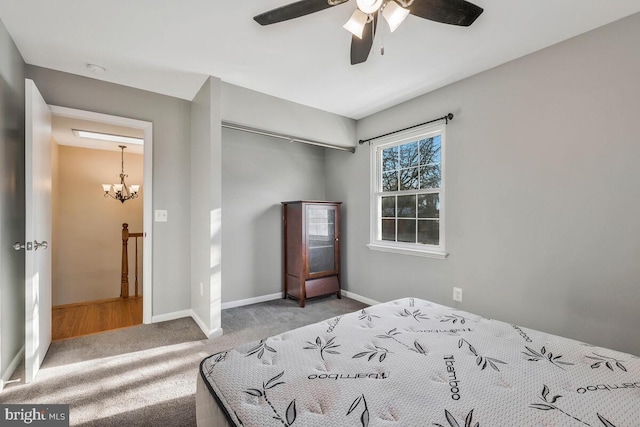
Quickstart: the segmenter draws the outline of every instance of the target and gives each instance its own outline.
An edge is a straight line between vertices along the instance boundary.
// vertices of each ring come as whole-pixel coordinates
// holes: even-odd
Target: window
[[[373,144],[371,154],[371,177],[372,181],[371,206],[371,235],[369,248],[374,249],[440,258],[445,258],[444,231],[444,180],[445,124],[417,128],[408,133],[392,135]]]

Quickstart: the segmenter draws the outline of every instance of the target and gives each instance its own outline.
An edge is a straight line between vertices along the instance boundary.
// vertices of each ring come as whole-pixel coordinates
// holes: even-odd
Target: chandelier
[[[123,145],[119,145],[122,151],[121,172],[119,175],[120,179],[120,184],[102,184],[104,193],[104,197],[110,197],[123,203],[128,200],[137,198],[140,185],[132,185],[128,187],[124,178],[129,176],[124,173],[124,149],[128,147]]]

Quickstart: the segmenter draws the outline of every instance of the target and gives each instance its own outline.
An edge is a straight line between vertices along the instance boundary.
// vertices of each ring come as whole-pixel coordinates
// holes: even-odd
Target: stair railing
[[[135,238],[135,297],[139,297],[138,269],[138,238],[143,237],[143,233],[133,233],[128,230],[128,223],[122,223],[122,258],[121,281],[121,298],[129,298],[129,281],[128,276],[129,276],[128,253],[128,242],[129,238]]]

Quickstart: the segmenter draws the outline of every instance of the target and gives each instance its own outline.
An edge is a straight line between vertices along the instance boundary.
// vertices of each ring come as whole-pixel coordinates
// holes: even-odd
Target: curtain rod
[[[268,131],[230,122],[222,121],[222,127],[261,135],[286,140],[290,142],[295,142],[318,146],[321,147],[335,149],[355,153],[355,147],[343,147],[329,144],[313,140],[301,138],[275,132]]]
[[[448,121],[452,120],[455,116],[451,113],[449,113],[442,117],[425,122],[398,130],[374,137],[362,140],[359,140],[359,144],[361,145],[367,142],[387,136],[401,132],[421,126],[431,123],[443,120],[448,124]]]

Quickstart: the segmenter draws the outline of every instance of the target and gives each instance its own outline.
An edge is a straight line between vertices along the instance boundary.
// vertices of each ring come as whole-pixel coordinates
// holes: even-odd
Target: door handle
[[[26,251],[31,251],[33,248],[33,243],[31,242],[26,242],[26,244],[22,244],[18,242],[15,242],[13,246],[14,250],[18,251],[24,249],[28,250]]]
[[[48,247],[48,242],[44,241],[38,243],[35,239],[34,242],[26,242],[26,244],[22,244],[19,242],[14,243],[14,245],[12,246],[14,250],[19,251],[25,249],[28,251],[35,250],[42,247],[43,249],[47,249]]]
[[[36,240],[35,239],[33,243],[34,245],[34,250],[38,250],[40,248],[47,249],[48,247],[48,242],[46,241],[39,242]]]

